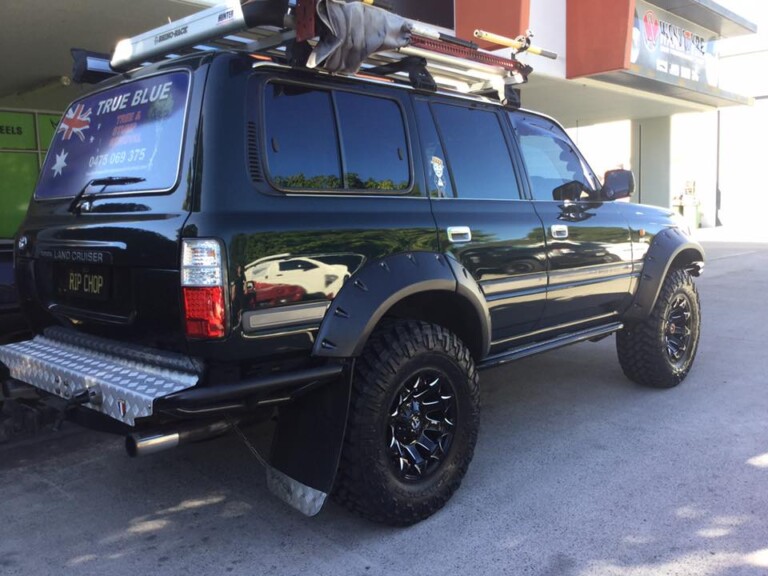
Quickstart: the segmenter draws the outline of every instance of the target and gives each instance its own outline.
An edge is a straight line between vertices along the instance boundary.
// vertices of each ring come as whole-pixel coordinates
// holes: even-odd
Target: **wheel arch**
[[[656,303],[665,278],[671,270],[685,269],[695,276],[700,276],[704,266],[704,251],[701,245],[684,234],[678,228],[668,228],[656,234],[646,255],[637,290],[632,304],[624,317],[629,320],[642,320],[648,317]]]
[[[389,256],[366,266],[349,279],[332,303],[321,324],[313,350],[314,356],[342,358],[359,356],[376,326],[386,317],[410,318],[442,325],[457,334],[469,349],[476,361],[483,358],[490,348],[490,316],[483,294],[475,281],[457,261],[448,255],[425,252],[415,252]]]
[[[476,309],[467,298],[455,292],[441,291],[427,291],[414,294],[400,300],[385,313],[383,317],[389,317],[418,320],[443,326],[458,336],[461,341],[467,346],[474,360],[478,362],[487,354],[487,350],[484,346],[483,326]]]

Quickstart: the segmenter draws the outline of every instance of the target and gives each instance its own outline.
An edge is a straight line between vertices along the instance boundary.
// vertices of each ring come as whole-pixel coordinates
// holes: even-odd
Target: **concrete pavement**
[[[670,391],[643,390],[625,379],[616,360],[613,338],[535,357],[482,374],[483,425],[475,457],[462,486],[444,510],[413,528],[393,529],[368,523],[331,504],[316,518],[304,518],[274,499],[266,490],[263,470],[233,436],[138,460],[125,457],[121,439],[68,426],[62,435],[47,434],[0,447],[0,575],[109,574],[278,574],[353,575],[414,574],[513,574],[545,576],[727,576],[768,574],[768,360],[764,351],[768,337],[768,243],[733,241],[712,233],[705,240],[710,259],[698,284],[703,306],[703,335],[695,367],[683,385]]]

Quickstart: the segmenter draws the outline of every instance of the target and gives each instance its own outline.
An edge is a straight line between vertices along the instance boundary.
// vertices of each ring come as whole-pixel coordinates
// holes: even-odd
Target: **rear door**
[[[461,262],[481,287],[487,299],[492,321],[492,353],[512,344],[518,336],[533,329],[538,322],[544,307],[547,276],[547,264],[542,224],[530,201],[522,198],[520,181],[516,171],[498,107],[471,102],[415,98],[422,149],[433,211],[438,227],[441,249],[451,253]]]
[[[179,236],[190,209],[191,182],[183,175],[182,164],[192,156],[194,129],[189,129],[201,96],[202,72],[179,68],[172,71],[150,74],[96,92],[73,103],[62,118],[49,149],[27,217],[21,228],[17,245],[17,273],[22,302],[38,328],[51,323],[62,323],[117,338],[130,335],[134,340],[143,335],[152,342],[177,340],[179,325]],[[195,99],[194,85],[200,88]]]
[[[632,251],[628,224],[612,202],[604,202],[599,199],[600,184],[563,129],[551,119],[520,111],[508,112],[526,168],[534,207],[543,222],[546,238],[546,249],[550,267],[546,306],[541,328],[562,327],[568,329],[577,324],[606,322],[629,303],[632,268]]]

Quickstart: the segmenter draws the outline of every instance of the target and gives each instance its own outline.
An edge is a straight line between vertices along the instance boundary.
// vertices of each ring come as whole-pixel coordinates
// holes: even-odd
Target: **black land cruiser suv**
[[[442,507],[459,485],[473,455],[480,418],[478,370],[573,343],[616,335],[618,356],[626,376],[643,385],[667,389],[683,381],[694,361],[700,330],[699,299],[691,278],[702,271],[703,252],[668,210],[615,201],[630,196],[634,183],[628,171],[609,171],[602,184],[561,127],[550,118],[478,97],[422,90],[374,79],[332,75],[258,60],[240,53],[217,50],[165,61],[122,74],[71,105],[59,127],[14,249],[21,305],[36,335],[32,340],[0,347],[0,365],[9,397],[25,382],[54,398],[101,413],[126,425],[128,452],[141,455],[227,431],[259,418],[275,424],[267,465],[270,488],[304,513],[316,514],[328,493],[370,519],[397,524],[415,523]]]

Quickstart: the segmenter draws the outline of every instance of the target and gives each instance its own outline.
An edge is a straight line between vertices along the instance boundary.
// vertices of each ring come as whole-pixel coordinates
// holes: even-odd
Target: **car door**
[[[428,190],[438,230],[441,250],[453,254],[479,284],[488,302],[492,325],[492,352],[502,349],[509,340],[534,328],[541,317],[546,294],[547,266],[542,224],[531,203],[521,196],[521,180],[513,162],[508,138],[503,127],[504,119],[500,107],[450,99],[414,97]]]
[[[559,327],[569,330],[578,325],[607,323],[629,303],[632,269],[632,246],[628,225],[614,204],[600,200],[600,184],[564,130],[552,119],[522,111],[510,111],[508,115],[527,172],[529,189],[535,210],[543,222],[546,239],[546,250],[549,262],[549,274],[546,304],[540,328],[552,330]]]

